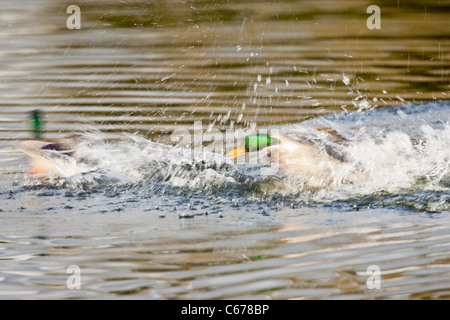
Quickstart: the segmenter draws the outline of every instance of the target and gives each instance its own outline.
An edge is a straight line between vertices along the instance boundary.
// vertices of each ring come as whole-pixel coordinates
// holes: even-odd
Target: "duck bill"
[[[240,156],[241,155],[246,153],[246,149],[242,147],[236,147],[236,148],[229,152],[227,154],[228,157],[236,158]]]

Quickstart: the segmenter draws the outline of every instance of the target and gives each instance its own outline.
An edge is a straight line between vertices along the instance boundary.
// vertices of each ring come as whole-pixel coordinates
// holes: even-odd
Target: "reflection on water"
[[[1,272],[2,276],[1,294],[15,298],[62,298],[87,298],[138,297],[156,299],[192,299],[247,298],[263,299],[338,298],[358,299],[373,298],[448,298],[448,287],[450,247],[449,242],[448,217],[404,216],[379,210],[335,214],[312,209],[304,209],[299,216],[299,211],[287,210],[274,214],[275,219],[285,216],[283,225],[246,226],[240,220],[249,218],[235,211],[224,214],[227,218],[209,217],[181,220],[168,212],[163,222],[156,215],[128,210],[124,213],[108,213],[108,223],[103,215],[84,215],[85,223],[68,210],[59,210],[56,217],[43,213],[38,221],[29,221],[28,213],[3,214],[3,219],[11,220],[14,215],[28,220],[27,226],[31,233],[25,232],[20,236],[2,236]],[[82,290],[68,290],[65,285],[67,265],[78,264],[82,271]],[[375,264],[381,268],[381,289],[371,290],[365,285],[368,278],[367,267]],[[75,225],[79,236],[66,236],[65,232],[72,232]],[[389,221],[389,228],[380,228],[380,221]],[[139,224],[130,221],[129,216],[140,220]],[[204,229],[215,225],[213,232]],[[18,226],[9,225],[14,231]],[[99,236],[92,237],[92,231]]]
[[[449,210],[448,97],[449,91],[448,6],[438,1],[381,2],[381,30],[371,30],[366,27],[368,2],[352,1],[169,1],[76,1],[81,9],[81,30],[66,29],[67,7],[74,3],[47,0],[4,1],[0,15],[0,253],[0,298],[97,298],[138,297],[154,299],[203,299],[248,298],[264,299],[349,298],[353,299],[390,298],[434,299],[449,298]],[[364,176],[364,186],[349,185],[321,192],[280,192],[280,179],[259,181],[254,175],[233,165],[214,166],[202,159],[192,165],[175,149],[155,142],[170,143],[173,130],[193,129],[195,121],[201,121],[205,131],[272,126],[288,130],[304,130],[306,125],[325,124],[363,138],[349,151]],[[28,184],[23,173],[29,169],[24,156],[13,149],[18,140],[30,138],[26,114],[37,107],[46,113],[45,136],[54,138],[77,131],[97,138],[83,154],[97,160],[95,170],[75,174],[49,186]],[[82,290],[67,290],[67,266],[78,265],[82,272]],[[369,289],[366,283],[370,264],[381,267],[381,289]],[[404,109],[390,109],[395,105],[407,105],[420,105]],[[157,158],[152,158],[155,147],[164,150]],[[331,115],[356,110],[356,114]],[[267,192],[274,184],[276,192]]]

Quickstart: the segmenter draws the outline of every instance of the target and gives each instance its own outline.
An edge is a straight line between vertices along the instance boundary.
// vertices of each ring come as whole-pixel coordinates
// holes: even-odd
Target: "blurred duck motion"
[[[326,187],[339,184],[345,179],[349,180],[352,166],[347,160],[345,150],[349,143],[348,139],[333,129],[325,127],[312,127],[303,132],[287,132],[283,133],[273,130],[268,134],[253,134],[245,137],[245,146],[236,148],[228,155],[235,158],[251,156],[265,157],[271,163],[271,167],[276,169],[274,174],[282,173],[286,178],[300,181],[309,188],[313,189]],[[68,177],[81,172],[92,170],[89,166],[83,167],[87,164],[86,159],[82,159],[77,151],[80,144],[87,143],[86,137],[76,134],[56,139],[43,139],[43,115],[41,111],[35,110],[30,113],[30,128],[34,138],[20,143],[18,149],[27,155],[32,168],[27,173],[28,177],[36,178],[42,181]]]
[[[46,179],[66,177],[72,174],[70,169],[78,161],[76,160],[74,148],[82,142],[82,136],[75,134],[63,138],[51,139],[46,139],[42,138],[43,132],[43,113],[39,110],[33,110],[30,115],[29,123],[31,132],[35,138],[24,141],[19,144],[18,149],[27,155],[29,162],[33,168],[26,173],[35,178]]]
[[[288,178],[303,182],[308,188],[322,188],[333,185],[339,184],[342,180],[340,173],[344,172],[348,163],[346,158],[345,147],[350,141],[333,129],[325,127],[314,127],[308,132],[299,133],[297,132],[288,133],[272,132],[269,134],[258,134],[250,135],[245,137],[245,147],[239,147],[233,150],[231,156],[236,158],[257,152],[268,158],[272,166],[278,169],[284,175]]]

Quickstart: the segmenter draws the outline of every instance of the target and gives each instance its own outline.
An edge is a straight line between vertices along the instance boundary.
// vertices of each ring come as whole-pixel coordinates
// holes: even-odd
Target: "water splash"
[[[366,112],[347,113],[334,116],[317,119],[298,125],[291,126],[290,131],[300,131],[312,126],[326,125],[340,132],[349,138],[350,142],[344,147],[347,161],[341,165],[336,167],[333,174],[335,180],[341,182],[333,188],[336,194],[368,194],[382,191],[391,193],[403,190],[419,189],[436,190],[448,189],[450,158],[450,115],[448,103],[442,102],[371,110]],[[328,193],[331,198],[336,195]]]
[[[271,176],[257,174],[267,163],[252,164],[238,163],[223,155],[211,152],[196,152],[188,149],[157,143],[140,136],[128,134],[113,140],[100,139],[94,134],[86,134],[86,140],[76,148],[77,163],[66,162],[68,175],[53,181],[54,186],[68,188],[107,188],[112,186],[144,192],[167,192],[171,190],[186,190],[203,194],[219,192],[223,194],[232,193],[247,198],[280,195],[293,202],[326,202],[375,195],[413,194],[419,192],[439,193],[439,201],[429,205],[437,209],[445,209],[449,202],[450,174],[450,117],[448,103],[442,102],[371,110],[363,112],[347,113],[314,119],[303,123],[276,127],[282,132],[304,135],[312,134],[312,127],[325,126],[338,132],[347,139],[345,144],[337,143],[320,134],[315,138],[323,140],[324,145],[331,147],[345,157],[344,161],[336,161],[331,168],[327,182],[320,188],[310,188],[306,178],[282,170]],[[430,197],[425,197],[430,204]]]

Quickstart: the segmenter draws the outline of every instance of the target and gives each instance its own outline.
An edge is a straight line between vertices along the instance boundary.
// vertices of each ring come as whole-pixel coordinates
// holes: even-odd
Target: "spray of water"
[[[286,166],[280,166],[280,170],[270,176],[258,174],[265,165],[270,167],[270,163],[249,164],[237,163],[227,156],[211,152],[196,152],[190,149],[156,143],[138,135],[125,135],[121,138],[110,141],[98,138],[96,134],[86,134],[84,142],[76,147],[76,161],[58,161],[58,172],[63,173],[54,177],[52,184],[68,188],[91,188],[124,187],[145,192],[157,192],[178,189],[207,193],[239,189],[244,197],[248,193],[273,194],[282,194],[292,198],[311,201],[327,201],[378,193],[408,193],[420,191],[443,192],[446,204],[450,187],[450,124],[449,106],[444,103],[431,103],[424,105],[373,110],[315,119],[308,122],[276,128],[284,133],[303,136],[312,134],[314,127],[325,126],[340,133],[345,139],[345,144],[328,139],[326,134],[320,133],[314,138],[323,140],[318,152],[325,152],[327,148],[338,154],[340,159],[327,164],[326,179],[313,183],[310,177],[303,176],[290,161]],[[34,185],[37,181],[30,176],[28,182]]]

